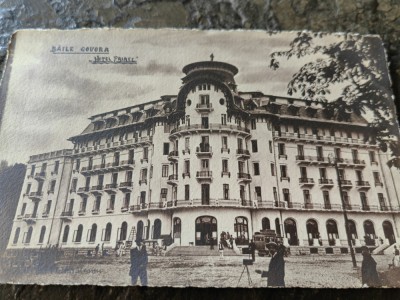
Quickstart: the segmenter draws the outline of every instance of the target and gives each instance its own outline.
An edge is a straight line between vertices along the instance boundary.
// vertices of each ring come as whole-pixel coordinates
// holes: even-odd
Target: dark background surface
[[[69,29],[105,27],[128,28],[150,27],[154,28],[165,27],[195,28],[204,29],[241,29],[288,30],[306,30],[332,32],[355,32],[365,34],[380,34],[387,50],[394,90],[398,104],[400,89],[400,1],[396,0],[231,0],[216,0],[204,1],[200,0],[174,1],[116,0],[0,0],[0,62],[3,63],[9,38],[13,31],[24,28],[50,28]],[[331,299],[345,298],[358,299],[400,299],[400,291],[391,289],[380,290],[374,289],[353,290],[313,289],[218,289],[162,288],[72,286],[0,285],[0,299],[124,299],[128,298],[141,299],[264,299],[271,297],[278,299],[295,298],[302,299],[306,298]]]

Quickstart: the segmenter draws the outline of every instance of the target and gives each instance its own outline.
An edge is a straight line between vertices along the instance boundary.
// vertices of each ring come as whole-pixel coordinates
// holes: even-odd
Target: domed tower
[[[242,101],[236,91],[234,76],[239,72],[235,66],[223,62],[211,61],[203,61],[187,65],[182,69],[186,76],[182,79],[183,83],[177,97],[176,111],[171,114],[171,124],[175,127],[171,130],[170,137],[173,147],[169,157],[173,175],[169,176],[168,182],[172,187],[172,193],[174,201],[173,220],[182,224],[183,231],[181,236],[183,244],[192,243],[196,245],[205,245],[208,237],[213,237],[215,244],[219,238],[218,234],[224,231],[233,232],[236,217],[241,216],[250,221],[250,208],[253,204],[250,200],[249,185],[251,181],[247,161],[250,156],[247,146],[247,141],[250,136],[250,131],[247,126],[249,115],[242,108]],[[245,238],[248,239],[247,222],[240,232],[245,232]]]

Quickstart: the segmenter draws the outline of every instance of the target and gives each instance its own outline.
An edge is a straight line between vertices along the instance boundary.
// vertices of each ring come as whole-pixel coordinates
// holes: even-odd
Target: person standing
[[[100,244],[98,244],[95,248],[95,256],[97,257],[99,252],[100,246]]]
[[[284,279],[285,275],[285,264],[284,257],[285,247],[282,245],[278,245],[272,242],[268,244],[269,249],[272,256],[269,266],[268,271],[256,270],[256,273],[261,274],[261,277],[268,277],[267,287],[285,287],[285,283]]]
[[[255,251],[256,246],[253,240],[251,238],[249,245],[249,251],[251,255],[253,263],[254,261],[255,263]]]
[[[221,239],[218,246],[220,257],[221,258],[225,257],[224,256],[224,244],[223,246],[222,241]]]
[[[363,259],[361,268],[362,282],[363,287],[379,287],[380,285],[380,281],[376,268],[377,263],[376,262],[372,257],[369,251],[369,247],[363,246],[361,250],[362,250],[362,253]]]
[[[209,240],[210,244],[210,250],[214,250],[214,238],[211,236]]]
[[[400,265],[400,252],[398,248],[396,247],[398,246],[394,246],[394,250],[393,255],[394,253],[393,262],[393,266],[395,267],[399,267]]]
[[[130,250],[130,263],[131,263],[129,275],[131,276],[131,284],[136,285],[139,276],[142,286],[147,286],[148,282],[147,274],[148,256],[145,245],[142,244],[142,239],[139,238],[135,240],[135,243]]]

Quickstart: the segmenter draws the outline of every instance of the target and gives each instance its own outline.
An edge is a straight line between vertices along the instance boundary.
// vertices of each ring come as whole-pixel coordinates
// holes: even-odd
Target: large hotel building
[[[214,61],[201,61],[184,66],[182,85],[177,95],[165,95],[158,100],[91,116],[89,125],[79,134],[70,138],[73,148],[31,156],[7,249],[36,248],[58,245],[64,248],[94,248],[98,243],[113,249],[118,242],[132,240],[134,236],[150,240],[170,236],[176,246],[205,245],[211,236],[217,243],[221,232],[228,232],[235,237],[237,245],[246,244],[255,232],[269,228],[284,237],[284,243],[291,246],[307,247],[314,246],[333,249],[347,246],[343,209],[347,211],[351,238],[355,246],[376,246],[381,243],[391,245],[400,239],[399,183],[400,175],[387,166],[388,154],[382,152],[372,139],[366,140],[367,121],[351,112],[339,118],[336,113],[319,103],[297,99],[265,95],[260,92],[238,92],[234,77],[239,72],[236,67],[227,63]]]

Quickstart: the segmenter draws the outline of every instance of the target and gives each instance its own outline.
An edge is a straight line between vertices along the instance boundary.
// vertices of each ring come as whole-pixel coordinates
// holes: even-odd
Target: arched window
[[[275,226],[276,234],[280,236],[282,235],[281,233],[281,229],[280,222],[279,218],[276,218],[275,221]]]
[[[155,239],[159,239],[161,235],[161,229],[162,223],[160,219],[156,219],[154,222],[154,227],[153,238]]]
[[[294,219],[289,218],[284,221],[284,228],[286,236],[286,237],[288,240],[289,245],[296,246],[294,245],[298,245],[298,244],[297,225]],[[278,222],[279,224],[279,220],[277,217]]]
[[[339,238],[338,232],[337,225],[337,222],[331,219],[326,222],[326,226],[328,235],[328,239],[329,245],[334,246],[336,242],[337,241],[335,240]]]
[[[110,241],[111,237],[112,225],[111,223],[107,223],[104,235],[104,241]]]
[[[66,243],[68,239],[69,231],[70,228],[69,225],[66,225],[64,229],[64,231],[62,241],[64,243]]]
[[[20,227],[16,228],[13,241],[13,244],[17,244],[19,238],[20,232]]]
[[[390,245],[394,244],[396,242],[394,233],[392,224],[388,221],[384,221],[383,224],[382,224],[385,237],[389,242]]]
[[[150,228],[150,220],[147,221],[146,232],[146,240],[150,239],[149,238]]]
[[[144,225],[142,221],[139,221],[137,224],[137,229],[136,238],[138,239],[142,239],[143,237],[143,229]]]
[[[121,228],[119,240],[126,240],[127,238],[127,222],[124,221],[121,226]]]
[[[239,245],[243,245],[248,244],[249,237],[248,228],[248,222],[247,218],[243,217],[236,217],[235,220],[234,226],[234,230],[236,234],[236,244]]]
[[[78,227],[76,235],[75,242],[81,242],[82,238],[83,229],[83,225],[81,223]]]
[[[358,237],[355,223],[353,220],[348,220],[348,228],[350,236],[353,241],[354,244],[354,240],[359,238]]]
[[[43,243],[46,230],[46,228],[47,227],[43,226],[41,228],[39,240],[39,243]]]
[[[312,245],[316,246],[314,244],[314,239],[318,239],[319,237],[318,225],[316,221],[313,219],[309,219],[308,221],[307,219],[306,226],[307,232],[309,244],[310,246]]]
[[[91,228],[90,231],[89,238],[89,242],[94,242],[96,241],[97,229],[97,224],[94,223]]]
[[[375,233],[374,225],[370,220],[366,220],[363,225],[364,229],[365,236],[364,237],[364,241],[367,246],[371,246],[375,245],[376,234]]]
[[[34,227],[30,226],[26,235],[25,242],[25,243],[29,244],[31,240],[33,229],[33,228]]]
[[[180,238],[181,236],[181,219],[179,218],[174,218],[173,229],[173,234],[174,238]]]
[[[264,217],[262,220],[262,230],[270,229],[270,222],[268,218]]]

